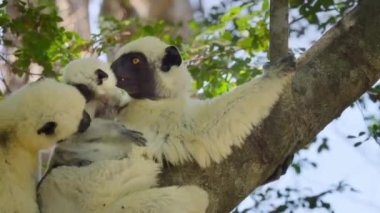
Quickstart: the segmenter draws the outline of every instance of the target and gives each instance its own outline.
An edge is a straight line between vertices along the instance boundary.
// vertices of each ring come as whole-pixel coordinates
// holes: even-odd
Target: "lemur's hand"
[[[145,146],[146,144],[146,140],[141,132],[127,129],[126,127],[122,132],[125,136],[131,140],[131,142],[139,146]]]

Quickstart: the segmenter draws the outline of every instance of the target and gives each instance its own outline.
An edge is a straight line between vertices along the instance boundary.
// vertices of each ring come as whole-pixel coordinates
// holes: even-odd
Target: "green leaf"
[[[268,10],[269,10],[269,0],[264,0],[262,6],[261,10],[265,11]]]
[[[230,31],[226,31],[222,34],[221,38],[225,39],[223,40],[229,40],[227,41],[232,40],[232,35]]]
[[[301,168],[300,164],[296,163],[295,163],[291,165],[294,170],[295,170],[296,174],[300,174],[301,172]]]
[[[308,202],[310,210],[311,209],[313,209],[317,207],[317,199],[318,201],[317,197],[313,197],[315,196],[311,197],[308,197],[304,200]]]
[[[320,0],[321,5],[325,8],[323,9],[329,9],[330,7],[330,6],[334,5],[334,0]]]
[[[240,39],[237,43],[238,44],[236,45],[242,49],[248,49],[252,47],[253,43],[253,38],[251,37],[246,37],[248,38],[244,38]]]
[[[274,212],[284,212],[288,207],[285,205],[280,205],[279,208],[278,206]]]
[[[289,0],[289,2],[290,8],[294,8],[298,7],[304,3],[304,0]]]

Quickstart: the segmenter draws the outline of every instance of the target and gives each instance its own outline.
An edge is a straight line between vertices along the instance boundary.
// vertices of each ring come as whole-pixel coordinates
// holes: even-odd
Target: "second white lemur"
[[[148,141],[147,146],[142,148],[143,154],[160,161],[164,158],[172,164],[178,164],[194,160],[202,167],[207,167],[212,161],[219,162],[227,157],[231,152],[231,146],[241,146],[253,128],[257,127],[265,117],[269,115],[272,107],[278,99],[283,87],[291,78],[292,68],[294,64],[292,60],[284,61],[277,66],[271,67],[265,74],[250,81],[220,96],[206,100],[195,99],[191,97],[193,93],[192,84],[193,80],[185,65],[177,48],[169,45],[154,37],[145,37],[129,43],[122,47],[116,55],[116,60],[112,63],[111,68],[117,77],[117,86],[128,92],[132,99],[125,108],[121,110],[117,118],[129,128],[142,132]]]
[[[36,200],[35,180],[34,175],[37,168],[37,160],[38,150],[46,148],[54,144],[58,141],[64,139],[77,132],[82,132],[87,129],[91,121],[89,115],[84,111],[85,107],[85,99],[81,93],[73,87],[55,81],[51,79],[44,79],[28,84],[0,102],[0,212],[6,213],[23,212],[35,213],[39,212]]]

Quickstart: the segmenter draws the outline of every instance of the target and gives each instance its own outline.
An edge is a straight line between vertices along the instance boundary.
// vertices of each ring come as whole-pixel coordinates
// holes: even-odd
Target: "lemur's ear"
[[[106,80],[108,78],[108,74],[102,70],[101,69],[97,69],[95,72],[95,73],[97,77],[97,85],[101,85],[103,84],[103,80]]]
[[[79,90],[79,91],[84,97],[86,101],[87,102],[88,102],[94,99],[95,95],[94,91],[91,90],[87,85],[83,84],[70,84],[75,87]]]
[[[171,69],[172,66],[177,65],[175,66],[180,66],[182,62],[182,59],[180,54],[178,50],[175,46],[170,46],[165,49],[165,55],[162,60],[161,69],[162,71],[167,72]]]

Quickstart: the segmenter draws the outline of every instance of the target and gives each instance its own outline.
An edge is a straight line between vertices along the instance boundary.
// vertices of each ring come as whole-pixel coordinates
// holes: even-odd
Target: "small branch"
[[[288,0],[271,0],[270,3],[270,39],[269,56],[269,60],[272,62],[278,61],[280,58],[285,57],[288,53],[288,36],[289,32],[288,15]]]
[[[290,25],[294,24],[299,21],[305,19],[305,17],[303,16],[299,16],[301,17],[295,18],[288,24]]]
[[[2,93],[5,95],[12,93],[12,92],[4,77],[3,73],[0,71],[1,75],[2,75],[0,79],[5,88],[5,91]]]
[[[12,93],[12,92],[10,88],[5,79],[5,77],[3,71],[0,70],[1,76],[1,81],[5,88],[5,92],[4,90],[3,94],[8,94]],[[0,54],[0,59],[3,60],[5,64],[8,68],[8,70],[11,66],[11,64],[8,59],[4,57],[4,56]]]
[[[4,57],[4,56],[0,54],[0,59],[3,60],[6,65],[11,66],[11,64],[8,59]]]

